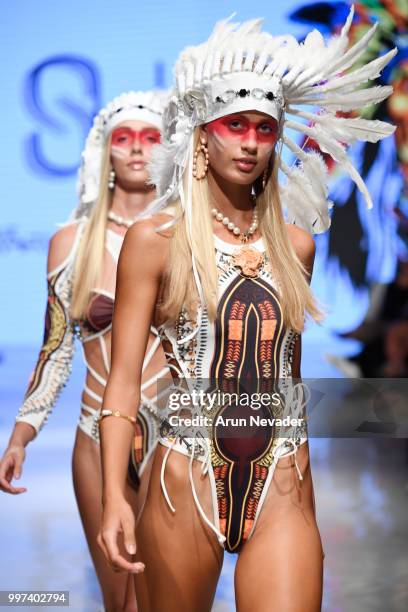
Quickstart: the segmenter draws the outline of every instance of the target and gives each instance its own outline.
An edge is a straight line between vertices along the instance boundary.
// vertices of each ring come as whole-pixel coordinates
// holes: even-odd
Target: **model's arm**
[[[298,257],[304,266],[308,276],[308,282],[311,283],[315,257],[315,253],[316,249],[314,239],[309,233],[302,229],[294,226],[288,226],[289,235],[293,246]],[[302,338],[300,334],[298,334],[295,345],[293,362],[292,366],[293,378],[301,380],[301,344]],[[312,482],[312,500],[314,515],[316,519],[316,506],[314,490]],[[323,558],[325,556],[323,552]]]
[[[16,418],[16,424],[11,434],[8,446],[0,463],[0,490],[14,494],[25,492],[25,487],[13,487],[11,483],[13,478],[20,478],[27,444],[34,439],[47,420],[70,373],[74,347],[73,335],[69,323],[69,304],[71,285],[71,270],[74,248],[80,228],[76,223],[61,229],[51,239],[48,253],[47,272],[48,295],[43,343],[22,404]]]
[[[103,410],[118,410],[123,415],[136,416],[140,401],[140,391],[142,367],[161,280],[168,252],[168,240],[165,236],[157,234],[153,228],[160,223],[151,220],[137,223],[127,232],[119,259],[112,333],[112,366],[104,396]],[[133,554],[136,549],[133,511],[125,498],[126,475],[134,428],[127,419],[107,416],[100,423],[101,452],[103,477],[103,519],[98,541],[109,561],[115,568],[133,572],[143,570],[143,564],[129,562],[119,554],[117,539],[119,534],[123,533],[124,545],[129,553]]]
[[[315,242],[312,236],[305,230],[295,225],[287,224],[288,235],[292,245],[298,257],[307,271],[309,285],[311,281],[314,263],[316,247],[315,246]]]
[[[313,237],[306,231],[294,225],[287,225],[288,234],[292,245],[299,259],[305,268],[307,275],[307,279],[310,285],[312,276],[315,256],[315,243]],[[301,379],[301,335],[298,333],[296,340],[294,351],[292,367],[292,371],[294,378]]]

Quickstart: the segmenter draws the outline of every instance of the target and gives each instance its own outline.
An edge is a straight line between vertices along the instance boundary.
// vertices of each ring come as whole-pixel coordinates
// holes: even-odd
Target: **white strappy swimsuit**
[[[69,313],[75,257],[87,220],[79,222],[73,245],[69,254],[65,260],[48,274],[48,303],[44,343],[23,404],[15,420],[30,423],[38,432],[47,420],[71,372],[75,336],[81,340],[84,360],[87,370],[87,375],[105,389],[110,369],[110,351],[107,345],[107,335],[111,332],[114,301],[114,294],[104,288],[95,288],[87,312],[87,317],[79,322],[70,322]],[[147,398],[143,392],[154,384],[156,380],[168,372],[168,368],[164,367],[147,380],[143,380],[141,388],[142,398],[135,435],[135,443],[141,460],[137,470],[140,474],[154,449],[158,438],[159,419],[154,398]],[[85,382],[84,393],[98,404],[98,409],[81,400],[81,408],[88,413],[80,412],[78,427],[95,442],[99,443],[98,420],[104,393],[97,393]],[[112,265],[116,268],[124,236],[108,229],[106,233],[106,249],[112,259]],[[85,344],[92,341],[98,342],[103,364],[103,371],[97,371],[89,362],[85,354]],[[151,331],[155,338],[145,356],[142,372],[146,370],[161,342],[157,330],[151,326]]]

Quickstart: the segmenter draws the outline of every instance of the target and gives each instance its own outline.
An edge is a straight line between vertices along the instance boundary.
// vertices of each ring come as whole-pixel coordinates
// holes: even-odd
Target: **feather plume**
[[[269,57],[269,50],[264,48],[259,55],[254,68],[254,72],[259,74],[262,73],[265,68],[267,62]]]
[[[188,91],[193,88],[194,80],[194,63],[189,61],[186,65],[185,76],[185,90]]]
[[[338,93],[317,94],[311,93],[302,97],[295,97],[288,99],[288,105],[300,105],[302,104],[320,106],[324,108],[330,108],[331,111],[341,111],[345,112],[360,109],[371,104],[380,102],[389,96],[394,89],[390,86],[376,86],[354,91]]]
[[[255,49],[253,48],[247,51],[243,67],[244,70],[251,70],[252,72],[255,56]]]
[[[348,35],[351,27],[355,12],[354,5],[351,5],[351,7],[346,21],[341,31],[340,38],[348,38]]]
[[[296,88],[300,93],[304,89],[329,78],[331,76],[335,76],[340,72],[344,71],[355,63],[360,56],[364,53],[377,28],[377,24],[374,25],[355,45],[339,56],[339,49],[336,49],[337,53],[330,52],[330,47],[324,47],[320,46],[320,56],[316,62],[312,62],[312,66],[307,70],[305,70],[301,78],[296,81],[291,88],[291,92]],[[345,38],[341,43],[347,42]]]
[[[222,73],[227,73],[231,72],[232,68],[233,57],[233,53],[232,49],[228,49],[225,54],[223,62],[222,71]]]
[[[233,12],[229,17],[216,23],[212,33],[208,39],[207,42],[192,49],[206,48],[217,47],[223,43],[237,28],[240,25],[231,21],[236,15],[236,12]]]
[[[340,77],[332,78],[322,85],[313,87],[314,93],[326,92],[350,87],[351,84],[357,86],[379,77],[383,69],[395,55],[399,49],[395,48],[384,55],[374,60],[354,71]]]
[[[327,48],[321,48],[318,56],[313,56],[311,51],[300,46],[297,51],[297,55],[293,71],[285,76],[284,83],[285,91],[289,97],[293,92],[302,92],[307,89],[324,80],[323,76],[328,65],[345,52],[348,44],[348,40],[343,40],[339,37],[335,37],[328,41]]]
[[[213,61],[211,69],[211,75],[214,76],[218,74],[219,74],[221,61],[222,48],[221,47],[216,50],[214,54]]]
[[[198,57],[195,64],[194,82],[194,86],[198,85],[201,83],[203,76],[203,70],[204,64],[203,59],[202,57]]]
[[[204,82],[208,82],[210,81],[213,62],[215,54],[214,50],[213,52],[210,52],[206,59],[204,63],[203,72],[203,80]]]
[[[181,96],[183,96],[185,92],[185,74],[184,70],[178,74],[177,81],[177,88]]]
[[[305,125],[296,123],[291,121],[287,121],[286,124],[288,128],[302,133],[314,139],[319,145],[322,152],[327,153],[347,171],[361,192],[366,202],[368,208],[373,208],[372,200],[367,188],[361,176],[349,159],[342,145],[337,142],[317,125],[313,128]]]
[[[289,138],[287,136],[283,135],[282,137],[283,143],[300,161],[304,161],[307,159],[308,153],[304,150],[302,148]]]
[[[243,52],[242,48],[236,48],[234,58],[232,69],[234,71],[239,71],[242,69],[243,57]]]
[[[353,65],[366,50],[369,43],[374,36],[378,27],[378,23],[376,23],[367,31],[365,35],[342,56],[333,63],[328,65],[325,74],[326,76],[335,74],[344,71]]]
[[[299,116],[320,125],[326,133],[342,143],[352,144],[357,141],[377,142],[395,132],[396,127],[388,123],[378,120],[369,120],[358,118],[341,118],[329,113],[320,115],[315,115],[309,112],[288,108],[286,114]]]
[[[330,227],[330,220],[329,211],[330,205],[327,199],[327,172],[324,162],[318,154],[313,153],[305,162],[290,169],[281,159],[280,167],[288,178],[286,185],[279,190],[282,203],[288,212],[288,222],[300,226],[311,234],[322,233]]]

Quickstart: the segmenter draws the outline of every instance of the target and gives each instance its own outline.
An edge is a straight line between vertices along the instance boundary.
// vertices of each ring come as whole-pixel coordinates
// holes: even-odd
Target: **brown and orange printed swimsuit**
[[[300,378],[300,335],[284,326],[278,290],[262,239],[242,247],[223,241],[214,235],[215,252],[218,277],[218,303],[216,321],[211,324],[204,307],[200,327],[194,337],[181,345],[178,341],[194,331],[194,324],[183,309],[176,324],[163,324],[158,329],[174,379],[183,380],[190,390],[203,388],[210,394],[244,391],[252,397],[254,393],[272,394]],[[174,434],[170,427],[164,428],[159,442],[168,448],[164,462],[172,450],[191,456],[189,474],[193,495],[203,519],[215,532],[221,545],[231,552],[237,552],[253,532],[278,459],[289,454],[295,454],[300,444],[307,440],[306,423],[285,434],[275,425],[252,427],[245,426],[251,414],[263,419],[282,416],[282,406],[274,412],[270,406],[261,406],[255,410],[239,401],[226,402],[218,401],[204,413],[212,419],[209,426],[192,436]],[[203,511],[195,490],[191,467],[193,458],[203,462],[203,471],[208,473],[212,487],[214,516],[211,521]],[[165,487],[165,465],[162,471],[162,489],[169,505],[174,510]]]

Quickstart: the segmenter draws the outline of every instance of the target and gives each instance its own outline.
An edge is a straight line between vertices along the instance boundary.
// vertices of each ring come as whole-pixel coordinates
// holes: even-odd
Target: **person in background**
[[[136,612],[137,608],[132,577],[115,572],[108,564],[96,542],[102,514],[102,482],[98,419],[111,362],[111,342],[117,263],[125,234],[145,208],[155,198],[155,187],[149,183],[147,167],[153,149],[161,140],[163,104],[167,96],[163,91],[139,91],[122,94],[109,103],[96,117],[87,139],[79,175],[79,204],[71,220],[55,233],[50,242],[47,269],[48,293],[44,340],[7,448],[0,463],[0,488],[6,493],[21,494],[27,489],[13,485],[12,480],[21,479],[26,447],[36,436],[47,420],[70,373],[76,337],[81,341],[86,369],[86,377],[82,395],[81,408],[72,461],[74,487],[78,506],[89,548],[101,589],[106,612],[120,611]],[[141,503],[140,480],[148,477],[147,465],[157,440],[156,380],[168,371],[156,329],[151,325],[143,365],[141,404],[132,435],[132,447],[129,459],[126,495],[136,510]]]

